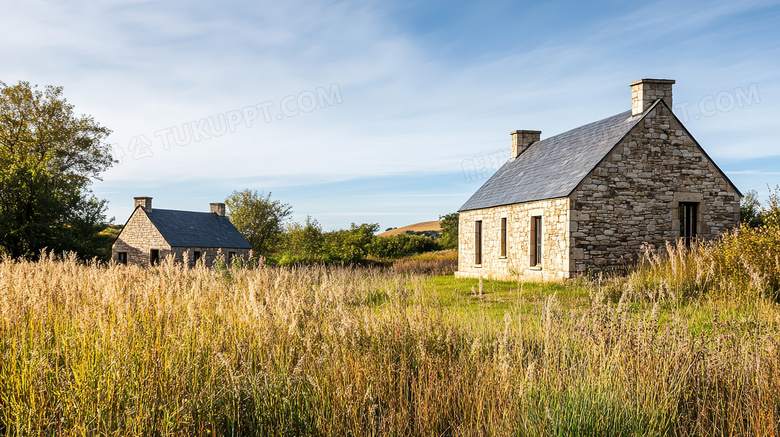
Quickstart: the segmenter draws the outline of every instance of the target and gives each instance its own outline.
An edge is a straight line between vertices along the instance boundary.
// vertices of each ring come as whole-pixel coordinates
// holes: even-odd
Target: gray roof
[[[568,196],[577,186],[634,126],[642,117],[631,117],[631,110],[616,115],[537,142],[532,144],[514,160],[507,161],[499,170],[480,187],[458,211],[464,211]]]
[[[227,217],[221,216],[211,212],[196,212],[160,209],[153,209],[146,212],[147,216],[170,245],[176,247],[215,247],[251,249],[251,245],[237,230]]]

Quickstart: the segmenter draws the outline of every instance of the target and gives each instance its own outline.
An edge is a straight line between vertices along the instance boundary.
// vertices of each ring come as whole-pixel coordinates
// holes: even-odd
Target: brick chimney
[[[134,208],[140,206],[147,212],[152,210],[152,197],[134,197]]]
[[[510,133],[512,140],[511,159],[513,160],[529,147],[531,144],[540,140],[541,131],[523,130],[517,130]]]
[[[642,79],[630,84],[632,93],[632,116],[640,115],[654,103],[659,99],[663,99],[668,107],[673,109],[672,86],[675,82],[674,80],[658,79]]]
[[[224,203],[210,203],[210,212],[215,213],[219,216],[224,217],[226,212],[226,207]]]

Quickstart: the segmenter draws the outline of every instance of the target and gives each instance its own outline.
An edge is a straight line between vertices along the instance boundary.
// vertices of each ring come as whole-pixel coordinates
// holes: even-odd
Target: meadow
[[[780,435],[780,232],[776,229],[747,229],[690,250],[669,247],[664,255],[649,255],[635,270],[618,277],[595,277],[548,284],[468,280],[415,272],[409,259],[403,268],[362,268],[336,267],[187,269],[169,262],[150,269],[90,264],[47,256],[36,262],[5,259],[0,262],[0,435],[17,436],[133,435],[210,436],[215,435],[442,436],[503,435]]]

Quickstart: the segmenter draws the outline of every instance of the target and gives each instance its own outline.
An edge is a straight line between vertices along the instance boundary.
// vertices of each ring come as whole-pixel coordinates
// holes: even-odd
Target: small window
[[[542,216],[535,216],[531,218],[530,245],[530,267],[537,267],[542,265],[542,243],[543,239],[542,234]]]
[[[234,251],[229,251],[228,254],[228,261],[229,263],[233,261],[233,260],[236,256],[236,252]]]
[[[194,251],[193,254],[193,262],[196,262],[200,260],[201,256],[201,252],[199,251]]]
[[[150,252],[150,264],[153,266],[159,264],[159,250],[157,249],[151,249]]]
[[[500,257],[505,258],[507,255],[507,218],[501,218],[500,239]]]
[[[482,265],[482,220],[479,221],[475,221],[475,241],[474,245],[475,249],[475,265]]]
[[[691,242],[696,238],[697,232],[697,217],[698,203],[682,202],[679,205],[680,237],[686,246],[690,246]]]
[[[127,265],[127,252],[118,252],[117,257],[117,261],[120,265],[121,264]]]

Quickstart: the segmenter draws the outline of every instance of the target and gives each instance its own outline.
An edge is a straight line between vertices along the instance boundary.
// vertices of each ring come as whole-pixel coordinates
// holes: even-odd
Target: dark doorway
[[[159,250],[157,249],[151,249],[150,252],[150,263],[152,266],[160,264],[159,263]]]

